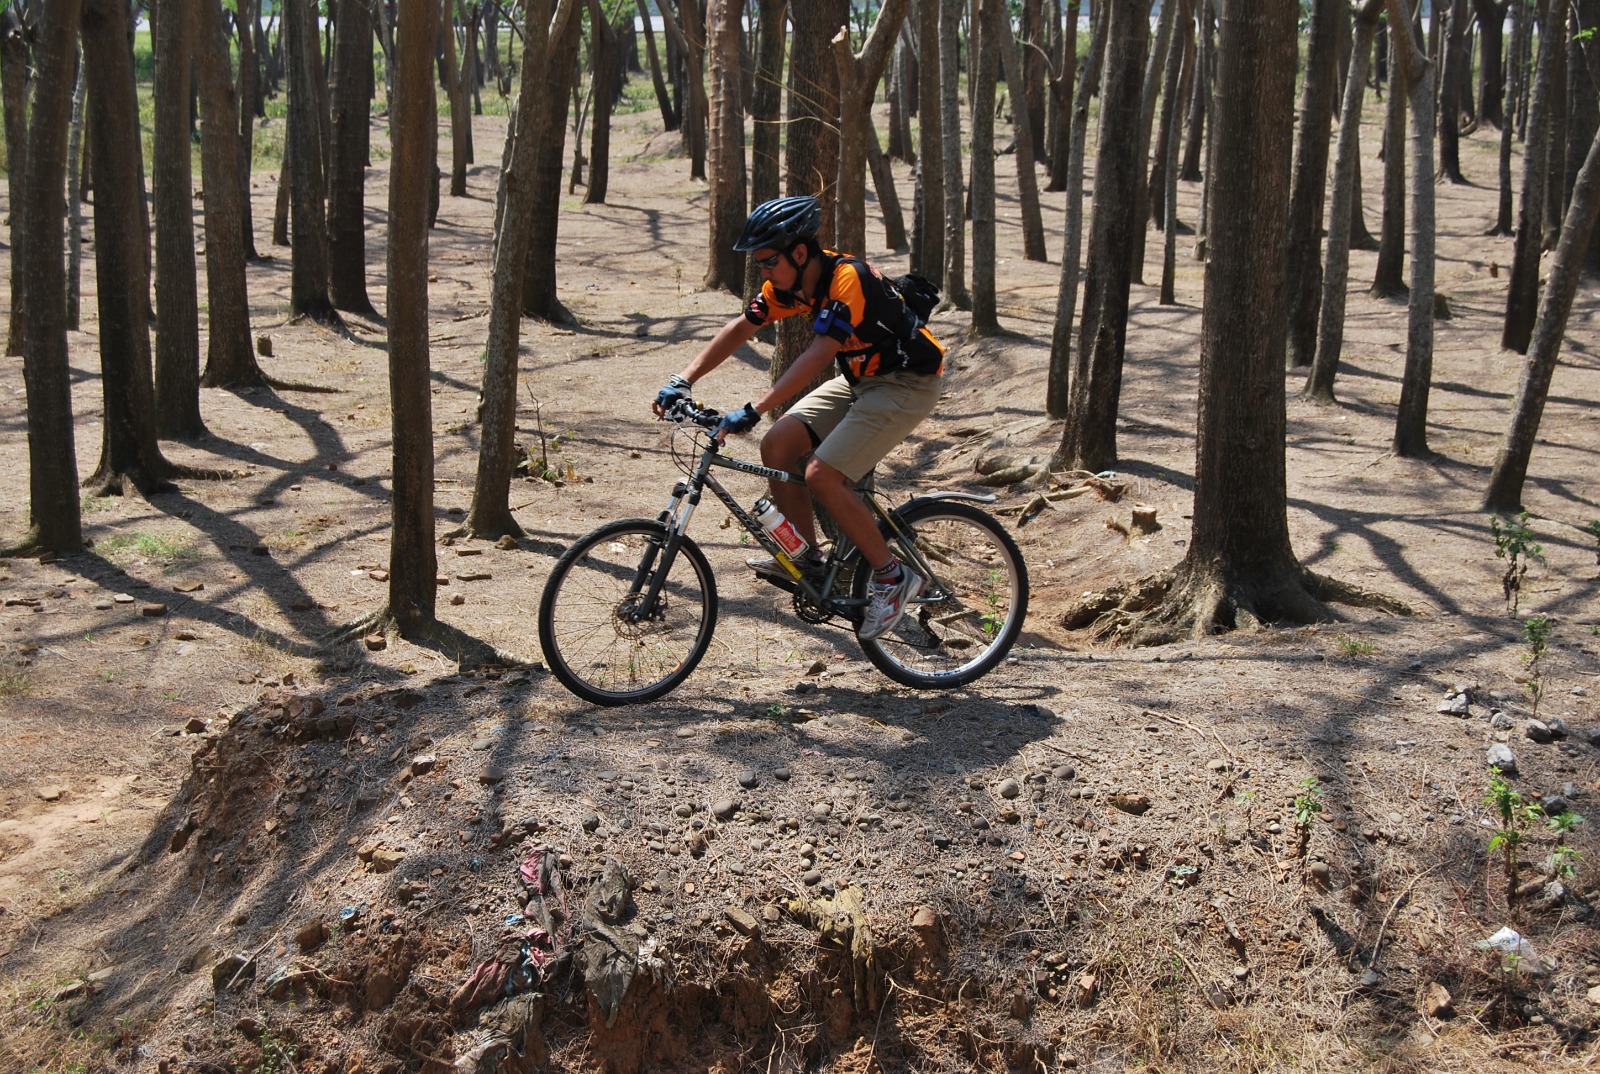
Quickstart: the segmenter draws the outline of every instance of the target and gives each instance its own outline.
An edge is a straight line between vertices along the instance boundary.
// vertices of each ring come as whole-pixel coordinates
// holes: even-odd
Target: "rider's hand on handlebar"
[[[673,374],[668,379],[667,383],[658,393],[652,405],[653,412],[660,419],[679,401],[689,398],[692,387],[691,383],[681,375]]]
[[[760,414],[750,402],[743,407],[723,415],[716,428],[716,435],[719,442],[724,442],[728,434],[744,434],[753,429],[760,421]]]

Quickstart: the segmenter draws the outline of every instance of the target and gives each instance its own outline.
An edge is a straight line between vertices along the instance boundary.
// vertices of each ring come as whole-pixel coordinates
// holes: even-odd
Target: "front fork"
[[[629,592],[629,597],[641,597],[633,602],[628,616],[633,622],[654,618],[663,587],[680,548],[685,531],[699,500],[699,489],[692,490],[687,482],[676,482],[667,504],[656,518],[665,527],[665,538],[661,544],[648,543],[642,556]]]

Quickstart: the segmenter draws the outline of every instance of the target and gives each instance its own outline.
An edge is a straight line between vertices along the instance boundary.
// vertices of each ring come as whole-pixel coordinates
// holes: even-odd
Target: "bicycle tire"
[[[665,524],[655,520],[631,519],[609,523],[581,537],[560,556],[547,579],[538,609],[538,634],[546,662],[554,676],[575,695],[596,704],[610,706],[641,703],[661,698],[682,683],[692,672],[709,647],[717,615],[717,596],[713,574],[704,554],[688,536],[682,538],[661,591],[661,605],[650,619],[638,622],[623,615],[660,568],[659,557],[667,535]]]
[[[912,604],[894,629],[875,639],[858,639],[867,658],[890,679],[918,689],[945,689],[969,684],[993,669],[1007,656],[1021,630],[1029,603],[1029,581],[1020,549],[998,521],[974,505],[960,501],[932,500],[914,504],[895,515],[901,527],[912,532],[921,559],[935,573],[922,597]],[[890,543],[897,556],[910,567],[918,559],[903,547],[903,540],[890,534]],[[865,599],[871,571],[858,571],[853,595]]]

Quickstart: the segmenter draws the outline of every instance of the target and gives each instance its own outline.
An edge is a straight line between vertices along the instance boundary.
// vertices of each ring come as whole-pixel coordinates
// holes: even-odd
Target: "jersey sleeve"
[[[840,264],[834,274],[829,290],[828,299],[823,308],[826,320],[820,316],[815,327],[817,333],[829,336],[843,342],[851,338],[866,320],[867,300],[856,266],[846,262]]]

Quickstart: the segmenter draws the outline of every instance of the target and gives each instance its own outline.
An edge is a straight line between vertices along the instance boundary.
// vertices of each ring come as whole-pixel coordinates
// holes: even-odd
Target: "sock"
[[[900,581],[902,574],[901,565],[897,559],[892,559],[888,565],[882,568],[875,569],[873,581],[880,585],[891,585]]]

